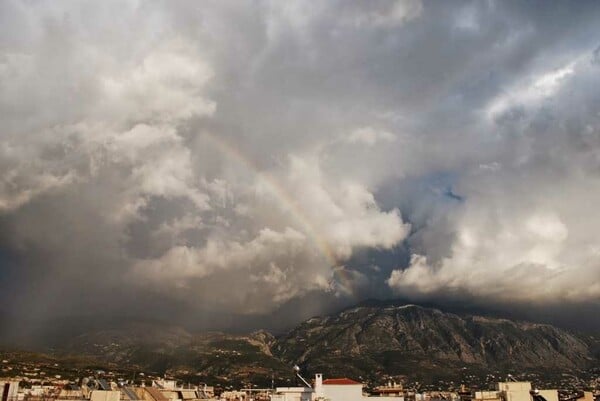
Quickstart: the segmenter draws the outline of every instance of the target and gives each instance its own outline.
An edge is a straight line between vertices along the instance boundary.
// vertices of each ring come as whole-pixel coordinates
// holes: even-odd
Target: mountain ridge
[[[52,352],[64,355],[80,354],[93,357],[105,363],[131,365],[140,369],[178,377],[184,376],[219,381],[265,381],[276,377],[279,381],[288,382],[294,378],[289,366],[299,363],[306,372],[362,378],[372,378],[390,375],[410,377],[416,373],[435,376],[459,372],[466,368],[480,372],[517,369],[563,371],[599,366],[600,344],[597,337],[579,334],[547,324],[476,315],[461,315],[415,304],[367,301],[336,313],[308,318],[284,334],[276,336],[263,329],[242,335],[215,331],[192,333],[181,327],[161,323],[135,322],[78,334],[58,345]]]
[[[517,322],[506,319],[476,316],[461,316],[413,304],[397,306],[377,307],[360,306],[348,309],[339,314],[309,319],[278,340],[278,355],[285,360],[304,363],[315,368],[335,370],[335,366],[342,366],[351,354],[355,365],[365,365],[354,374],[372,369],[390,373],[401,372],[389,358],[404,359],[415,365],[423,368],[436,364],[451,369],[463,364],[479,365],[483,367],[497,366],[508,367],[515,366],[528,367],[573,368],[585,366],[595,361],[589,345],[576,335],[548,324],[527,322]]]

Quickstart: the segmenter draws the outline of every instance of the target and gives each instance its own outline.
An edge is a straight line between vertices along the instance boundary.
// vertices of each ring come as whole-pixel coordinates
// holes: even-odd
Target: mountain
[[[191,333],[180,327],[163,324],[154,324],[133,322],[114,328],[94,331],[79,335],[67,341],[58,351],[65,355],[70,354],[87,355],[114,366],[134,366],[143,371],[172,376],[192,381],[227,383],[259,382],[265,384],[273,378],[282,381],[289,381],[292,376],[291,369],[280,360],[271,354],[271,346],[276,339],[267,331],[259,331],[246,335],[236,335],[219,332]]]
[[[303,364],[309,369],[345,375],[362,376],[376,374],[404,374],[409,375],[417,370],[433,373],[470,367],[483,370],[520,369],[566,370],[587,367],[598,363],[590,339],[548,325],[477,316],[461,316],[415,305],[390,305],[386,306],[362,306],[349,309],[334,315],[309,319],[277,340],[272,352],[283,360]]]
[[[113,369],[118,366],[173,376],[186,380],[227,383],[259,383],[266,386],[273,379],[280,384],[293,382],[292,365],[299,364],[307,374],[321,372],[331,377],[339,375],[374,380],[385,375],[403,376],[425,380],[443,377],[456,377],[465,372],[553,372],[557,373],[599,366],[600,342],[596,337],[579,335],[549,325],[486,317],[454,314],[416,305],[380,304],[367,303],[332,315],[311,318],[285,334],[277,337],[263,330],[246,335],[236,335],[217,332],[192,333],[182,328],[158,322],[131,322],[84,332],[79,331],[53,348],[54,355],[89,357]]]

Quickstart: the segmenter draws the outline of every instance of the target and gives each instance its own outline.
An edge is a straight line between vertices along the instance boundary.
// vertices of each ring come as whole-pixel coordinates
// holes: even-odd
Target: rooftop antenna
[[[513,382],[517,382],[517,381],[512,374],[508,373],[510,374],[507,375],[508,379],[512,380]]]
[[[293,369],[294,369],[295,372],[297,377],[309,388],[313,388],[312,387],[300,374],[300,368],[298,365],[294,365]]]

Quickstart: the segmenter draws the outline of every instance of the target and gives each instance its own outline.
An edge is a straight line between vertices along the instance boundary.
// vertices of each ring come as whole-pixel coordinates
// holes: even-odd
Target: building
[[[388,382],[387,385],[375,387],[372,392],[373,395],[383,397],[402,397],[403,399],[404,393],[404,389],[401,383],[397,384],[396,382]]]
[[[81,400],[85,398],[83,392],[82,388],[76,384],[68,383],[61,388],[57,399],[64,400]]]
[[[121,396],[121,392],[117,390],[92,390],[90,394],[90,401],[120,401]]]
[[[240,391],[226,391],[222,393],[221,394],[220,398],[221,400],[230,401],[245,401],[247,400],[247,396],[246,392]]]
[[[312,388],[308,387],[277,387],[274,394],[271,397],[271,401],[312,401],[314,393]]]
[[[0,385],[1,399],[0,401],[16,401],[18,398],[19,382],[12,380],[10,381],[0,381]]]
[[[315,380],[315,384],[314,388],[317,400],[321,398],[333,401],[363,401],[362,383],[346,378],[329,379],[323,380],[322,375],[317,373]]]
[[[500,393],[497,391],[476,391],[474,395],[474,400],[479,401],[503,401],[500,397]]]
[[[584,391],[581,398],[580,396],[577,401],[594,401],[594,395],[592,392],[588,391]]]
[[[524,382],[513,381],[509,382],[497,382],[497,391],[479,391],[475,392],[475,401],[535,401],[540,395],[546,401],[558,401],[558,390],[533,390],[530,382]]]
[[[531,396],[530,392],[532,389],[531,382],[510,382],[499,382],[497,385],[498,394],[500,398],[504,401],[531,401]]]
[[[271,396],[271,401],[366,401],[369,397],[363,393],[363,384],[348,378],[339,378],[323,380],[322,374],[316,374],[314,384],[314,388],[308,387],[278,387],[275,394]],[[386,401],[404,401],[404,397],[400,396],[391,396],[385,393],[376,398],[385,397]]]
[[[530,401],[533,399],[532,394],[533,389],[530,382],[519,382],[515,381],[513,382],[499,382],[497,386],[500,398],[504,401]],[[535,390],[536,395],[542,396],[547,401],[558,401],[558,390]]]
[[[144,387],[142,388],[136,388],[136,393],[140,400],[147,401],[169,401],[162,393],[159,388],[153,387]]]
[[[188,385],[187,387],[182,386],[178,386],[176,380],[168,380],[162,379],[153,381],[153,386],[146,388],[147,393],[149,391],[153,394],[146,395],[144,399],[152,398],[156,401],[163,401],[158,394],[160,393],[165,400],[173,401],[184,400],[191,401],[209,399],[214,397],[214,388],[205,385],[202,387],[192,386]]]

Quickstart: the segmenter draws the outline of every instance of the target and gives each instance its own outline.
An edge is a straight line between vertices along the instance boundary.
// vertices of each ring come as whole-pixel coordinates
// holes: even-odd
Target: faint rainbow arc
[[[255,162],[245,155],[237,148],[218,136],[204,131],[202,135],[209,140],[219,151],[252,171],[266,186],[270,193],[290,211],[296,222],[300,224],[305,232],[332,268],[337,266],[338,262],[334,252],[328,242],[319,232],[301,207],[291,195],[271,176],[260,169]]]

